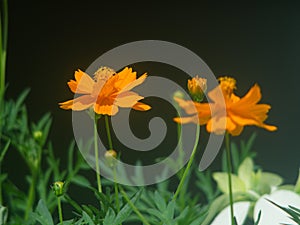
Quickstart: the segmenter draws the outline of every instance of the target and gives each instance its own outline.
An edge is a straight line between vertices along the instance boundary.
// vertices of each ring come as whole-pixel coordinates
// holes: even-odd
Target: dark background
[[[73,78],[74,71],[79,68],[84,70],[98,57],[105,52],[122,44],[138,40],[157,39],[176,43],[193,51],[207,63],[216,76],[230,75],[236,78],[238,82],[237,95],[244,95],[256,81],[261,86],[263,97],[262,102],[273,105],[267,123],[278,125],[278,131],[273,133],[257,128],[247,127],[241,136],[234,140],[247,139],[255,130],[258,134],[254,148],[258,152],[257,163],[263,166],[264,170],[278,173],[284,177],[286,182],[294,183],[298,175],[300,151],[299,146],[299,117],[300,113],[298,89],[299,85],[300,21],[300,5],[292,2],[280,3],[246,3],[242,5],[234,4],[200,2],[196,5],[183,1],[165,5],[142,1],[132,3],[89,1],[45,1],[41,2],[25,1],[9,1],[9,28],[7,78],[9,85],[6,98],[16,98],[24,88],[31,87],[31,92],[27,99],[28,110],[31,118],[36,121],[45,113],[49,111],[53,114],[53,124],[50,136],[55,148],[55,154],[64,159],[67,154],[67,146],[73,137],[70,111],[59,110],[58,103],[72,98],[72,94],[67,87],[66,82]],[[17,178],[23,174],[14,168],[19,157],[14,153],[9,153],[11,174]],[[149,75],[155,74],[156,69],[147,68]],[[219,159],[211,167],[220,168]]]

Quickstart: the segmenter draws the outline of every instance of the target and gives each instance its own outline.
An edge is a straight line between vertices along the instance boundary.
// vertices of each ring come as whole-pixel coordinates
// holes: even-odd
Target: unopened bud
[[[53,183],[52,188],[56,196],[59,197],[63,195],[64,193],[64,185],[65,183],[61,181],[56,181],[58,182]]]
[[[40,140],[42,138],[43,134],[42,132],[38,130],[39,131],[34,131],[33,134],[34,139],[36,140]]]
[[[106,163],[107,161],[108,166],[113,167],[115,164],[117,160],[116,161],[117,156],[117,152],[116,151],[111,149],[112,150],[107,150],[105,153]]]
[[[207,88],[207,79],[203,78],[200,78],[197,76],[189,80],[188,81],[188,89],[194,101],[199,102],[201,102],[202,101],[204,97],[204,93],[206,92]]]

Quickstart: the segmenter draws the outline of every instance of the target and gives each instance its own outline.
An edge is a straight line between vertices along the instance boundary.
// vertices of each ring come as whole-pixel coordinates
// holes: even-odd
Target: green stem
[[[33,171],[32,174],[32,180],[30,186],[28,195],[28,199],[26,208],[24,217],[25,221],[28,219],[29,214],[32,210],[33,205],[35,198],[35,190],[37,175],[37,171]]]
[[[150,225],[150,224],[140,212],[130,200],[126,193],[123,189],[124,188],[120,187],[120,191],[124,198],[132,209],[140,219],[145,225]]]
[[[0,181],[0,205],[3,205],[2,192],[2,181]],[[0,160],[0,162],[0,175],[1,173],[1,168],[2,164]]]
[[[95,118],[94,121],[94,149],[96,169],[96,176],[97,180],[98,192],[102,193],[101,179],[100,174],[99,160],[98,147],[98,135],[97,126],[97,122],[99,118]],[[95,117],[97,116],[96,114]]]
[[[6,54],[7,44],[8,24],[8,11],[7,0],[3,0],[3,6],[2,4],[3,9],[3,19],[1,13],[0,11],[0,69],[0,97],[3,98],[4,94],[5,84],[5,80],[6,60]],[[3,25],[3,30],[2,28]]]
[[[231,220],[231,224],[234,225],[235,225],[234,213],[233,204],[232,184],[231,174],[232,168],[231,158],[230,141],[230,137],[228,132],[226,132],[225,137],[226,150],[227,162],[227,167],[228,179],[229,197],[230,206]]]
[[[108,117],[109,116],[105,115],[105,123],[107,135],[109,147],[111,149],[113,149],[112,141],[111,136]]]
[[[58,210],[60,223],[63,224],[63,216],[62,212],[61,199],[60,197],[57,197]]]
[[[200,127],[201,126],[197,125],[196,133],[196,137],[193,150],[192,149],[192,153],[186,168],[181,179],[176,191],[173,197],[173,200],[176,200],[182,188],[188,174],[193,161],[195,157],[199,140],[200,132]]]
[[[116,170],[114,167],[114,185],[115,193],[115,197],[117,212],[121,211],[120,210],[119,200],[119,196],[118,185],[116,177]]]
[[[116,177],[116,170],[115,167],[113,172],[114,174],[114,181],[115,197],[116,207],[118,212],[120,211],[119,200],[119,196],[118,185]],[[109,116],[105,115],[105,124],[107,135],[109,147],[112,151],[113,147],[111,136],[108,117]]]

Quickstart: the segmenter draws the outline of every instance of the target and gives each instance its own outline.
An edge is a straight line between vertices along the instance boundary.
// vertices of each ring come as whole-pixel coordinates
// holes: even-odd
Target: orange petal
[[[132,106],[133,109],[141,111],[146,111],[151,109],[151,106],[148,105],[141,102],[137,102],[134,106]]]
[[[207,123],[207,125],[206,127],[208,132],[213,133],[220,134],[224,134],[224,133],[226,129],[226,117],[222,117],[217,119],[216,117],[212,117]]]
[[[116,81],[114,81],[114,87],[118,89],[118,90],[122,90],[125,87],[132,82],[136,80],[136,72],[132,72],[132,68],[125,67],[121,72],[120,72],[115,75]]]
[[[68,83],[69,87],[73,93],[84,94],[88,94],[92,93],[93,89],[93,87],[95,83],[89,75],[80,70],[76,71],[75,72],[75,80],[70,80]]]
[[[228,117],[222,117],[216,118],[218,117],[214,117],[210,120],[209,120],[206,127],[208,132],[212,132],[218,134],[224,134],[225,130],[229,131],[228,132],[233,134],[236,135],[240,134],[240,133],[243,129],[243,127],[236,124]]]
[[[223,99],[225,99],[221,88],[219,84],[218,86],[213,89],[208,93],[208,97],[214,102],[216,103],[220,103],[226,101]]]
[[[146,73],[142,75],[142,76],[135,80],[130,83],[123,88],[122,88],[121,92],[128,91],[137,86],[143,83],[147,77],[147,74]]]
[[[261,127],[269,131],[276,131],[277,129],[277,127],[272,125],[262,124],[262,126]]]
[[[229,110],[228,109],[228,113],[233,120],[238,124],[243,125],[258,125],[264,122],[267,118],[267,114],[270,108],[271,108],[270,105],[264,104],[248,105],[250,104],[244,103],[242,104],[232,104]]]
[[[88,108],[94,104],[95,100],[94,98],[89,95],[83,95],[85,96],[81,96],[72,100],[67,101],[59,104],[62,109],[71,109],[75,111],[79,111],[84,110]]]
[[[122,107],[131,107],[136,104],[139,100],[143,99],[143,97],[134,92],[126,91],[128,92],[124,92],[118,95],[117,96],[114,102],[115,105]]]
[[[228,131],[232,136],[236,136],[240,135],[243,130],[244,127],[239,125],[236,125],[235,129],[231,130],[228,130]]]
[[[245,96],[241,98],[238,104],[255,104],[259,102],[262,96],[261,93],[260,88],[256,83],[248,92]]]
[[[195,116],[187,117],[177,117],[172,119],[177,123],[183,124],[190,123],[195,123],[195,124],[199,123],[197,115],[193,115]]]
[[[71,109],[72,109],[73,101],[75,100],[69,100],[61,103],[59,103],[60,107],[61,108],[66,110]]]
[[[118,107],[114,105],[100,105],[96,103],[94,106],[94,110],[97,114],[106,115],[112,116],[116,114],[118,111]]]
[[[176,97],[174,97],[174,99],[184,111],[188,114],[196,114],[197,112],[197,110],[194,102],[192,101],[187,101],[183,99]]]

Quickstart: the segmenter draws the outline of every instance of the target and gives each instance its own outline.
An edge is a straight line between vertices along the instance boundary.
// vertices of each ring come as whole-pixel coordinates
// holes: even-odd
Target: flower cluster
[[[258,104],[262,97],[260,88],[256,83],[245,96],[241,98],[235,95],[234,91],[236,88],[236,80],[230,77],[221,77],[219,80],[220,84],[208,93],[208,97],[212,100],[212,103],[202,103],[183,100],[185,99],[174,98],[189,116],[184,118],[174,118],[175,121],[182,124],[191,122],[198,123],[201,125],[206,125],[207,131],[218,134],[222,134],[226,131],[235,136],[239,135],[243,130],[244,126],[253,125],[264,128],[269,131],[275,131],[277,127],[263,123],[267,118],[267,114],[271,107],[269,104]],[[196,83],[192,81],[199,78],[194,78],[188,83]]]

